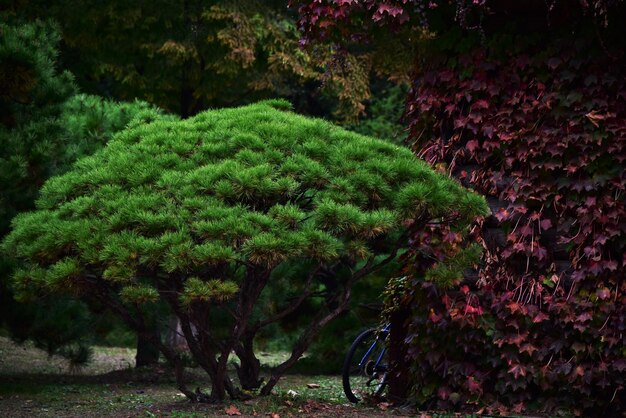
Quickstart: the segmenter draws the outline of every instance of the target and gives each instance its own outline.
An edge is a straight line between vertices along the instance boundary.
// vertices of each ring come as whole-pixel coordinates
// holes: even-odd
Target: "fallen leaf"
[[[224,410],[227,415],[232,416],[240,416],[241,414],[241,413],[238,408],[234,405],[231,404],[231,405]]]
[[[380,410],[385,411],[388,409],[391,404],[386,402],[382,402],[377,405]]]
[[[311,389],[320,388],[320,385],[315,383],[308,383],[306,386]]]

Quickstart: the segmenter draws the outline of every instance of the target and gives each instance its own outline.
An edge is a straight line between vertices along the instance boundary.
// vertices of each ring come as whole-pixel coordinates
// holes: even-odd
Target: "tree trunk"
[[[400,309],[391,314],[391,323],[389,341],[389,356],[390,370],[388,378],[389,380],[389,398],[391,402],[398,403],[403,402],[407,398],[410,380],[409,375],[410,366],[406,361],[407,349],[405,341],[407,336],[407,331],[406,320],[409,316],[410,311],[407,309]]]
[[[215,401],[223,401],[226,397],[226,382],[225,384],[226,376],[226,369],[218,368],[214,376],[211,380],[211,398]]]
[[[258,389],[261,385],[261,380],[259,379],[260,371],[260,362],[255,356],[253,348],[253,336],[245,336],[241,344],[236,347],[235,351],[240,361],[240,366],[237,366],[237,372],[242,389],[249,390]]]
[[[137,338],[136,365],[137,368],[146,366],[150,366],[158,364],[160,353],[159,349],[150,341],[153,338],[160,338],[158,331],[153,331],[152,336],[147,336],[140,334],[138,334]]]

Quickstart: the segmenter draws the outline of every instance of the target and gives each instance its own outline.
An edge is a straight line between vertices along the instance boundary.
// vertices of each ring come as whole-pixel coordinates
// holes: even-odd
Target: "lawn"
[[[66,360],[54,357],[48,357],[46,353],[27,344],[18,346],[5,337],[0,337],[0,417],[156,417],[204,417],[233,416],[268,416],[272,418],[298,416],[323,417],[354,417],[407,416],[406,411],[392,410],[385,403],[369,406],[354,406],[346,401],[342,392],[340,376],[323,376],[287,375],[277,386],[272,396],[245,401],[229,402],[220,405],[190,404],[176,388],[166,367],[146,370],[137,370],[132,367],[134,350],[123,348],[95,347],[94,360],[87,366],[70,374]],[[190,378],[195,386],[205,387],[209,384],[199,370],[187,369]],[[259,357],[266,365],[277,360],[277,354],[264,353]]]

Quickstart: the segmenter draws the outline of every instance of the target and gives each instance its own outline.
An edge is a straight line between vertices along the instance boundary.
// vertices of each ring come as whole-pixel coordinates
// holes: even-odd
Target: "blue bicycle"
[[[345,358],[342,372],[344,393],[351,402],[356,403],[366,398],[381,397],[387,385],[388,366],[386,342],[389,334],[390,324],[381,329],[377,328],[369,329],[363,332],[355,339],[347,353]]]

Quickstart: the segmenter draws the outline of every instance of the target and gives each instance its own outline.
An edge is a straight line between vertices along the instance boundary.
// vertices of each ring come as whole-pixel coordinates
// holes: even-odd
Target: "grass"
[[[247,401],[236,401],[218,405],[192,404],[176,389],[170,373],[165,366],[153,369],[139,370],[132,367],[134,354],[133,350],[123,348],[95,347],[93,362],[78,373],[70,374],[67,362],[63,359],[52,357],[28,344],[16,345],[5,337],[0,337],[0,416],[21,417],[115,417],[119,416],[160,417],[227,417],[226,410],[232,406],[244,416],[269,416],[275,418],[277,413],[282,418],[292,416],[339,417],[369,417],[399,415],[397,411],[382,410],[377,406],[355,406],[347,402],[344,397],[339,376],[308,376],[295,374],[285,376],[276,387],[272,396],[255,398]],[[209,383],[199,370],[187,369],[188,377],[193,383],[192,387],[208,387]],[[286,353],[261,353],[259,357],[264,365],[276,364],[286,357]],[[320,387],[308,387],[312,382]]]
[[[354,405],[347,402],[343,393],[340,376],[290,374],[281,379],[271,396],[254,398],[246,401],[229,401],[216,405],[190,403],[176,388],[171,371],[165,366],[147,369],[136,369],[132,366],[134,362],[134,349],[95,346],[93,362],[76,373],[69,373],[69,363],[62,358],[52,357],[28,344],[16,345],[6,337],[0,335],[0,417],[22,418],[39,417],[78,417],[85,418],[130,417],[154,418],[158,417],[189,418],[233,416],[226,412],[239,412],[242,417],[267,417],[271,418],[308,417],[357,418],[412,416],[424,418],[476,417],[468,415],[432,412],[421,413],[410,410],[392,409],[387,402],[376,405]],[[186,369],[189,387],[208,389],[209,383],[204,373],[195,369]],[[289,354],[278,352],[274,353],[258,353],[264,367],[280,363]]]

